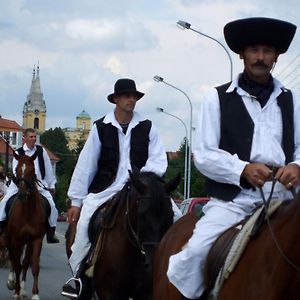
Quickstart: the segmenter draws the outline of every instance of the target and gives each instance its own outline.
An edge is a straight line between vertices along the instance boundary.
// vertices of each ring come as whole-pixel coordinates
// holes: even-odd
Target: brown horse
[[[102,245],[94,267],[94,274],[93,283],[97,296],[102,300],[124,300],[130,298],[137,300],[148,300],[152,299],[152,268],[154,252],[162,237],[173,222],[173,213],[171,201],[169,194],[176,188],[180,180],[179,176],[166,183],[160,177],[150,172],[132,173],[130,179],[121,192],[117,194],[112,205],[116,208],[116,213],[113,218],[112,222],[104,217],[102,233]],[[73,232],[74,227],[70,229],[70,233]]]
[[[30,264],[31,266],[33,278],[32,299],[39,300],[38,278],[40,269],[39,263],[43,239],[47,229],[47,220],[49,212],[49,207],[47,207],[47,201],[40,196],[36,184],[36,178],[34,166],[34,161],[37,156],[37,151],[33,156],[29,157],[25,155],[20,157],[15,153],[14,155],[18,162],[16,169],[16,175],[14,181],[18,188],[18,193],[14,197],[11,207],[8,214],[7,223],[5,229],[6,240],[10,259],[15,276],[15,299],[26,296],[25,284],[27,271]],[[22,255],[25,248],[25,254],[21,264]],[[20,283],[20,277],[22,271],[22,283]],[[9,274],[9,280],[11,280],[12,274]]]
[[[258,236],[250,241],[245,250],[239,262],[231,275],[224,283],[220,290],[218,300],[227,300],[231,299],[244,300],[279,300],[286,299],[293,300],[300,299],[300,241],[299,237],[300,219],[300,194],[298,194],[293,201],[286,201],[274,214],[269,223],[264,224]],[[157,250],[155,259],[153,280],[154,284],[153,300],[177,300],[181,298],[178,291],[168,280],[166,274],[170,256],[180,251],[191,235],[197,219],[192,212],[182,218],[172,226],[166,234]]]

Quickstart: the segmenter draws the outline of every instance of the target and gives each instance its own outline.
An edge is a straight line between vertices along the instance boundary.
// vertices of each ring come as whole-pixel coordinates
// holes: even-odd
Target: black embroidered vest
[[[232,154],[237,154],[240,159],[246,161],[250,162],[250,158],[252,143],[254,128],[254,124],[242,100],[241,96],[237,94],[235,90],[229,93],[225,93],[231,83],[228,83],[216,88],[218,92],[220,105],[221,117],[221,134],[219,148],[224,150]],[[284,90],[277,98],[277,103],[281,110],[283,124],[282,143],[283,150],[286,158],[285,164],[293,161],[293,157],[295,144],[294,139],[294,113],[292,93],[288,90]],[[226,201],[230,201],[236,197],[241,190],[239,186],[217,182],[208,178],[207,177],[205,185],[205,192],[210,196],[219,198]],[[245,178],[241,178],[240,184],[243,188],[247,189],[254,188]]]
[[[88,191],[90,193],[98,193],[104,190],[114,182],[117,172],[119,164],[119,146],[118,129],[110,123],[103,123],[104,117],[95,122],[101,144],[101,153],[98,162],[97,172],[90,185]],[[139,170],[145,165],[148,158],[149,134],[152,124],[150,120],[144,120],[134,127],[131,132],[130,151],[130,161],[132,170],[138,169]]]
[[[39,165],[41,176],[43,180],[45,177],[45,165],[43,155],[43,149],[40,145],[36,145],[37,152]],[[21,156],[25,155],[25,151],[24,151],[23,147],[21,147],[17,149],[18,154]]]

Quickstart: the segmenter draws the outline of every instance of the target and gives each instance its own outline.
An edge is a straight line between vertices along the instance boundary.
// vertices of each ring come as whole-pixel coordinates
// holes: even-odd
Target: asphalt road
[[[60,295],[62,284],[71,276],[71,272],[69,268],[65,251],[65,241],[64,236],[67,226],[67,222],[58,222],[57,229],[57,235],[60,240],[60,244],[48,244],[44,241],[41,258],[40,265],[41,266],[39,278],[39,295],[41,300],[57,300],[68,299]],[[9,269],[5,268],[0,268],[0,300],[12,300],[13,291],[8,290],[6,286],[7,278]],[[26,284],[29,299],[31,299],[32,279],[31,271],[29,269]]]

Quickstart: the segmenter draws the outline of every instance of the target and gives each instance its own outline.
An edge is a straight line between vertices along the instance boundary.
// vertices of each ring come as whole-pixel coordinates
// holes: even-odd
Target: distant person
[[[51,164],[50,159],[45,149],[43,149],[40,145],[36,145],[36,134],[35,130],[31,128],[26,128],[23,135],[23,140],[24,144],[21,148],[17,149],[17,153],[21,156],[26,155],[30,157],[38,150],[38,157],[34,162],[35,168],[35,172],[37,179],[40,184],[37,185],[39,192],[45,197],[46,197],[50,205],[51,211],[50,216],[48,220],[49,226],[47,233],[47,243],[59,243],[59,241],[55,234],[56,227],[58,214],[53,198],[55,191],[55,186],[56,180]],[[18,189],[16,185],[12,181],[8,188],[7,193],[0,203],[0,232],[2,231],[5,224],[6,215],[5,211],[5,207],[7,202],[13,195],[17,193]],[[15,170],[18,162],[14,157],[13,162],[13,173]]]
[[[199,119],[196,130],[196,138],[194,150],[194,162],[198,170],[207,177],[206,184],[206,193],[210,196],[210,200],[203,208],[204,215],[196,224],[192,236],[182,251],[170,257],[169,268],[167,274],[170,281],[182,294],[182,299],[198,299],[206,291],[203,275],[207,255],[214,241],[229,228],[253,213],[258,206],[262,204],[262,198],[259,189],[261,187],[267,200],[271,192],[273,175],[277,181],[272,194],[272,199],[292,199],[291,188],[299,188],[300,178],[300,100],[271,74],[279,56],[287,51],[296,31],[296,26],[284,21],[268,18],[247,18],[228,23],[224,28],[225,39],[230,49],[236,53],[243,60],[244,70],[233,81],[213,89],[200,104]]]
[[[68,219],[71,224],[78,221],[75,241],[72,247],[72,254],[69,261],[74,277],[75,283],[81,280],[83,275],[79,271],[79,266],[87,254],[90,247],[88,235],[88,227],[91,216],[99,206],[108,201],[118,192],[122,189],[129,178],[129,170],[151,171],[162,177],[167,167],[167,159],[166,152],[158,133],[152,122],[139,114],[135,110],[136,103],[145,95],[136,89],[136,84],[132,79],[122,78],[115,83],[114,92],[107,97],[108,101],[115,105],[115,109],[94,123],[88,138],[80,155],[72,177],[68,193],[71,203],[71,207],[68,212]],[[62,295],[75,298],[79,296],[78,285],[64,284]],[[175,202],[172,207],[178,213]]]
[[[3,166],[0,165],[0,201],[3,198],[7,191],[6,177]]]

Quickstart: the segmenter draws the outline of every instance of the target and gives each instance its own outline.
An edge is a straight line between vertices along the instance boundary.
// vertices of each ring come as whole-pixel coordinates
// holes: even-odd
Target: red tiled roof
[[[3,131],[12,131],[10,132],[17,131],[21,131],[25,130],[16,122],[17,121],[5,119],[1,117],[0,120],[0,130]]]

